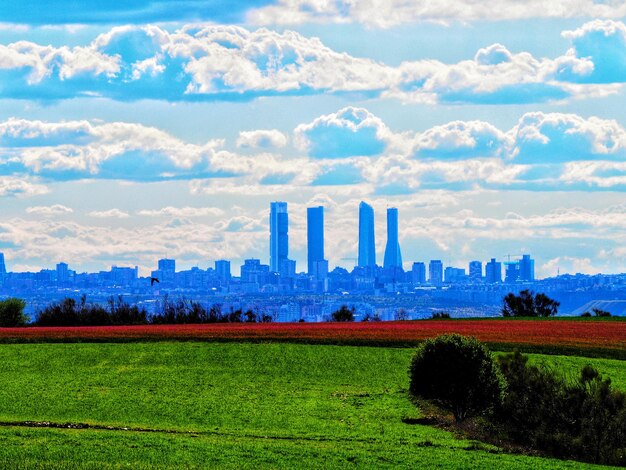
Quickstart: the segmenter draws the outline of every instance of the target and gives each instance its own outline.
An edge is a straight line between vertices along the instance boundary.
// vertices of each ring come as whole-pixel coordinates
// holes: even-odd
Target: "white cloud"
[[[513,144],[511,155],[516,161],[528,163],[552,163],[561,161],[584,160],[591,160],[611,158],[618,158],[622,159],[626,157],[626,131],[617,121],[602,119],[595,117],[586,118],[573,114],[532,112],[524,114],[516,126],[507,133]]]
[[[140,180],[150,180],[174,178],[186,175],[200,176],[223,171],[219,164],[212,165],[213,160],[219,160],[218,148],[222,145],[222,141],[210,141],[203,145],[188,144],[158,129],[130,123],[94,123],[86,121],[72,121],[53,123],[12,118],[0,123],[0,144],[5,149],[0,158],[0,173],[3,165],[10,169],[16,167],[24,172],[62,179],[69,179],[95,177]]]
[[[25,197],[40,195],[48,193],[49,191],[47,187],[27,179],[11,176],[4,176],[0,175],[0,197],[8,197],[10,196]]]
[[[46,216],[56,216],[73,213],[73,209],[59,204],[48,206],[35,206],[29,207],[25,210],[28,214],[32,214]]]
[[[115,208],[111,208],[113,209],[102,211],[92,211],[87,214],[88,216],[98,218],[127,218],[131,216],[128,213],[122,210]]]
[[[241,131],[236,142],[237,147],[250,148],[261,148],[265,149],[270,148],[282,148],[286,146],[288,142],[287,136],[281,132],[275,129],[270,130]]]
[[[25,41],[0,46],[0,70],[5,74],[5,84],[0,92],[6,98],[62,99],[80,96],[102,96],[119,100],[156,99],[175,101],[216,99],[237,100],[286,94],[307,94],[360,93],[367,97],[381,96],[407,102],[482,103],[497,104],[560,101],[573,97],[605,96],[617,92],[626,81],[626,45],[623,22],[595,21],[563,34],[572,41],[572,49],[555,59],[537,58],[526,52],[512,53],[499,43],[479,50],[473,58],[450,64],[434,60],[407,61],[395,66],[333,50],[314,37],[306,37],[294,31],[278,32],[263,28],[253,31],[234,26],[214,25],[189,25],[172,32],[153,25],[115,27],[84,46],[45,46]],[[268,143],[281,145],[283,140],[274,133]],[[241,136],[243,146],[247,137]]]
[[[184,218],[191,217],[205,217],[210,216],[210,217],[223,215],[224,211],[222,209],[215,207],[173,207],[169,206],[156,210],[141,210],[137,212],[138,215],[150,217],[169,217],[176,218],[180,217]]]
[[[359,23],[369,27],[386,28],[401,24],[407,24],[426,21],[434,22],[467,21],[485,20],[489,21],[540,18],[621,18],[626,16],[626,5],[620,1],[601,2],[592,0],[557,0],[546,3],[539,0],[528,0],[521,3],[514,0],[499,0],[491,2],[470,2],[459,0],[428,0],[417,2],[409,2],[402,0],[374,0],[364,1],[340,0],[280,0],[275,4],[248,11],[247,19],[249,23],[265,25],[317,23]]]
[[[347,107],[334,113],[318,117],[312,123],[298,125],[294,132],[294,139],[296,144],[301,150],[305,150],[310,156],[318,158],[343,158],[353,156],[370,156],[382,153],[393,136],[391,132],[382,120],[363,108]]]

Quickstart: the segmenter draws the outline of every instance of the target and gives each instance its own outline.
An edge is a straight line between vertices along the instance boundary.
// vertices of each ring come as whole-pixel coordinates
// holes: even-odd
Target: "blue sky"
[[[446,0],[436,2],[281,0],[274,2],[161,1],[93,2],[31,0],[0,5],[0,226],[0,251],[4,251],[10,270],[31,270],[65,261],[79,271],[135,264],[146,274],[160,257],[176,257],[180,267],[211,266],[216,259],[229,258],[236,267],[247,257],[268,258],[268,216],[270,200],[287,200],[290,214],[290,254],[305,270],[306,206],[322,204],[326,207],[326,251],[331,267],[356,254],[358,201],[368,200],[375,208],[379,262],[385,242],[384,211],[389,206],[399,207],[400,240],[407,270],[413,261],[442,259],[446,265],[465,267],[470,260],[531,252],[541,277],[561,272],[626,272],[626,92],[626,1],[562,0],[551,2],[500,0],[485,7],[477,2]]]

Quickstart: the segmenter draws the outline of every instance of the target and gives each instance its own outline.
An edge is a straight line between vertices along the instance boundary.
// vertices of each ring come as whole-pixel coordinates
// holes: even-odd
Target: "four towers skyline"
[[[295,261],[288,259],[288,211],[286,202],[275,201],[270,203],[270,272],[276,272],[281,273],[295,270]],[[328,272],[328,262],[324,256],[324,206],[316,206],[307,208],[307,271],[309,275],[317,276]],[[373,207],[362,200],[359,206],[358,256],[358,267],[376,267],[374,212]],[[387,208],[387,242],[384,259],[384,268],[402,268],[402,259],[398,236],[398,208]]]

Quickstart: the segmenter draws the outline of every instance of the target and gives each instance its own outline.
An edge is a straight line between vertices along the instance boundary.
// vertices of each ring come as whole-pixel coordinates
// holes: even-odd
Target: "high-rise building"
[[[370,205],[362,201],[359,206],[359,229],[358,252],[358,267],[376,267],[375,239],[374,222],[374,210]]]
[[[474,283],[478,283],[482,281],[482,261],[470,261],[469,266],[469,276],[470,282]]]
[[[504,263],[505,265],[505,283],[513,283],[520,279],[520,265],[519,261],[509,261]]]
[[[387,208],[387,242],[385,250],[384,263],[384,268],[402,268],[402,259],[398,236],[398,208]]]
[[[485,268],[485,280],[487,284],[493,284],[502,282],[502,272],[501,263],[497,262],[495,258],[493,258],[488,262],[486,263]]]
[[[158,262],[158,268],[156,271],[152,271],[151,276],[159,279],[161,283],[165,283],[169,284],[175,282],[175,277],[176,263],[174,259],[159,259]]]
[[[69,267],[67,263],[61,262],[56,265],[56,273],[57,283],[61,285],[65,284],[69,282]]]
[[[519,262],[519,279],[523,281],[535,281],[535,274],[534,261],[529,254],[524,254]]]
[[[230,281],[231,277],[231,265],[230,261],[226,260],[215,260],[215,271],[218,278],[223,281]]]
[[[426,270],[424,262],[414,262],[412,266],[411,279],[413,284],[425,284],[426,280]]]
[[[272,202],[270,205],[270,272],[279,272],[281,267],[288,258],[288,215],[286,202]]]
[[[0,252],[0,278],[7,274],[6,268],[4,254]]]
[[[317,275],[316,263],[324,261],[324,217],[323,206],[307,208],[307,259],[308,263],[307,267],[309,276]]]
[[[462,283],[467,281],[467,277],[465,271],[466,270],[462,268],[450,267],[446,267],[444,271],[444,281],[447,283]]]
[[[440,286],[443,281],[443,265],[441,260],[431,260],[429,263],[429,283],[435,286]]]

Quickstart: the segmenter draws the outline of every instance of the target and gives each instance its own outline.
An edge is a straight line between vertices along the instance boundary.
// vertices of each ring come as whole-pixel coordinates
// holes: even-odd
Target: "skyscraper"
[[[414,262],[412,266],[412,284],[425,284],[426,280],[426,273],[425,264],[422,262]]]
[[[485,268],[485,280],[487,284],[502,283],[502,274],[501,263],[497,262],[495,258],[492,258],[491,261],[486,263]]]
[[[470,261],[469,266],[469,278],[472,283],[478,283],[482,281],[482,261]]]
[[[270,205],[270,272],[280,272],[281,265],[285,265],[284,260],[288,260],[288,215],[286,202],[272,202]]]
[[[436,286],[440,286],[443,281],[443,265],[441,260],[431,260],[429,263],[429,284]]]
[[[230,261],[226,260],[215,260],[215,270],[218,278],[223,281],[230,281],[231,277],[231,265]]]
[[[535,281],[535,276],[534,261],[529,254],[524,254],[519,262],[519,279],[526,281]]]
[[[316,263],[324,260],[324,217],[323,206],[307,208],[307,258],[308,264],[307,266],[309,275],[316,275]]]
[[[359,206],[359,232],[358,255],[358,267],[372,267],[376,266],[375,242],[374,221],[374,212],[372,207],[368,204],[362,201]]]
[[[0,277],[6,275],[6,268],[5,263],[4,254],[0,252]]]
[[[398,208],[387,208],[387,241],[384,258],[384,268],[402,268],[402,261],[401,252],[398,239]]]

